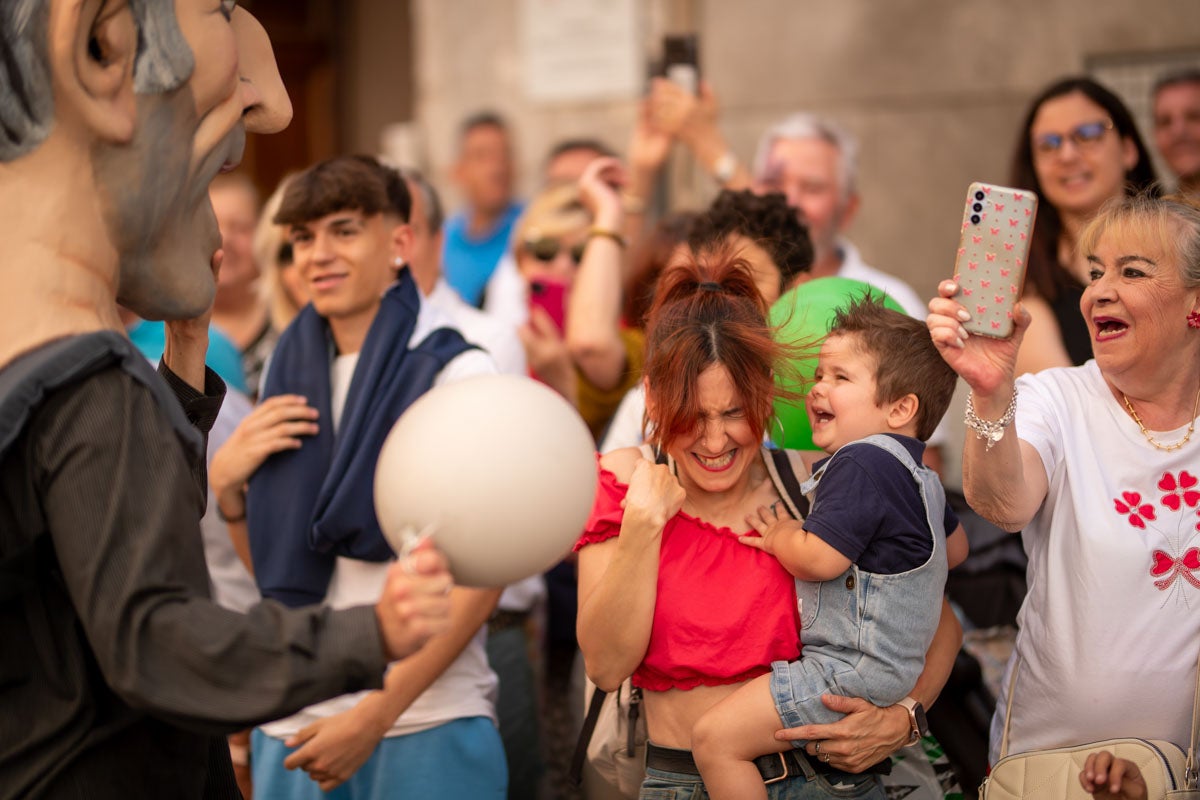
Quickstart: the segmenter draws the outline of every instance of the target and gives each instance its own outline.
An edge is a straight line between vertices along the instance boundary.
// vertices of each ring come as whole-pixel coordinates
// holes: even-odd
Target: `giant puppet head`
[[[207,194],[209,180],[240,162],[246,131],[271,132],[284,128],[292,113],[264,29],[232,0],[3,0],[0,4],[0,193],[30,190],[40,170],[52,174],[51,159],[69,158],[85,165],[66,187],[58,177],[27,198],[28,203],[46,203],[46,214],[55,214],[56,204],[74,212],[60,221],[62,236],[38,232],[47,249],[88,268],[117,257],[116,300],[146,318],[187,318],[199,314],[211,304],[214,288],[210,264],[221,239]],[[99,230],[101,242],[71,241],[71,229]],[[6,236],[34,235],[12,230]]]

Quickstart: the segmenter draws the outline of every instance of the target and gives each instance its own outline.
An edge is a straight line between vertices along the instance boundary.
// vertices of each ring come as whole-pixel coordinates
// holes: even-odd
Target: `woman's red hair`
[[[776,342],[766,319],[767,308],[746,263],[724,251],[708,255],[703,262],[691,259],[674,263],[663,272],[648,319],[644,374],[647,384],[647,407],[651,414],[649,440],[661,447],[696,430],[701,414],[695,390],[700,374],[714,364],[724,365],[739,393],[744,414],[756,437],[761,439],[772,415],[775,389],[774,369],[786,349]]]

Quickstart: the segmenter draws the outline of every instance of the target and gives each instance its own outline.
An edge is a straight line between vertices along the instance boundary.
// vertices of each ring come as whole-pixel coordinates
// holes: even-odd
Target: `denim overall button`
[[[855,580],[853,575],[848,575],[845,581],[845,585],[848,590],[854,590]]]

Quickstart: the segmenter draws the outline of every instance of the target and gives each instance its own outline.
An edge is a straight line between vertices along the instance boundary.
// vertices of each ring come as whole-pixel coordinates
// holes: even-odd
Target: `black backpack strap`
[[[608,693],[595,686],[589,705],[588,711],[583,723],[571,762],[568,774],[569,779],[574,786],[578,787],[582,785],[582,775],[583,765],[587,755],[587,750],[595,728],[605,699]]]
[[[800,520],[806,517],[810,509],[809,500],[801,490],[801,481],[797,473],[803,474],[806,470],[801,455],[798,451],[764,448],[764,463],[775,487],[794,518]]]

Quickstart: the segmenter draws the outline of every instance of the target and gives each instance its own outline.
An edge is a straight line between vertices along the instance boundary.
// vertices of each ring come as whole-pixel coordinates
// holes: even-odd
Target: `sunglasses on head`
[[[525,251],[541,262],[552,262],[558,255],[563,248],[562,242],[558,239],[551,237],[543,237],[533,240],[529,240],[524,243]],[[571,247],[568,252],[571,258],[576,265],[581,263],[586,245],[586,241]]]
[[[1034,149],[1040,154],[1048,154],[1060,151],[1065,141],[1069,140],[1078,148],[1082,149],[1094,146],[1102,140],[1107,131],[1112,130],[1114,125],[1111,119],[1089,123],[1081,124],[1065,134],[1055,133],[1042,134],[1034,139]]]

